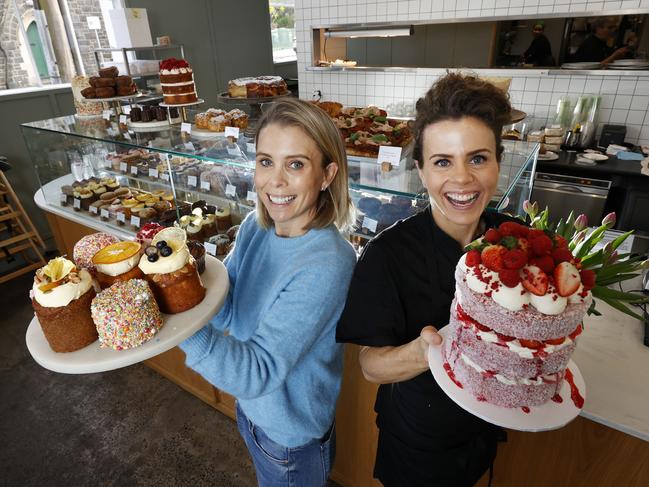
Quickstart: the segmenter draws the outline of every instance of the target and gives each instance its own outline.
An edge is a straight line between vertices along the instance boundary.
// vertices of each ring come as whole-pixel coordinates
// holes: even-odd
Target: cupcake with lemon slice
[[[70,352],[78,350],[94,342],[98,338],[97,331],[91,316],[90,307],[92,300],[95,296],[95,292],[90,274],[84,269],[78,270],[74,263],[62,257],[58,257],[49,261],[47,265],[36,271],[32,292],[32,303],[34,310],[44,334],[52,350],[56,352]]]
[[[162,312],[172,314],[182,312],[192,308],[201,302],[205,296],[206,291],[202,284],[197,269],[196,262],[190,253],[186,242],[187,238],[185,231],[174,226],[160,231],[154,237],[150,246],[146,247],[139,263],[139,267],[146,277]]]
[[[92,261],[96,268],[96,276],[100,286],[103,289],[109,287],[114,283],[118,281],[126,281],[131,279],[144,277],[138,266],[141,246],[139,243],[131,241],[123,241],[105,247],[100,250],[93,256]]]

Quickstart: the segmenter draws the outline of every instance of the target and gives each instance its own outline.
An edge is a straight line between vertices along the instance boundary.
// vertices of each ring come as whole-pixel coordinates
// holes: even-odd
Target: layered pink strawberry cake
[[[590,291],[595,283],[595,274],[589,270],[579,270],[582,264],[571,253],[565,240],[560,236],[529,228],[516,223],[509,222],[487,232],[459,262],[456,268],[456,292],[451,311],[450,325],[452,329],[443,346],[444,367],[456,384],[472,392],[477,399],[505,407],[526,407],[541,405],[552,399],[559,402],[563,399],[558,395],[564,379],[569,380],[570,374],[566,369],[582,327],[582,320],[590,305],[592,298]]]

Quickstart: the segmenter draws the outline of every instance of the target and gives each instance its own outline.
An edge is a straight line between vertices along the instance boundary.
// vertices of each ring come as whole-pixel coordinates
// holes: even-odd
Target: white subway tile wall
[[[399,103],[412,105],[445,70],[439,69],[420,69],[401,73],[308,71],[312,55],[312,26],[374,22],[435,20],[447,18],[459,18],[525,15],[562,12],[585,13],[605,11],[613,15],[620,9],[644,9],[649,13],[649,0],[583,2],[566,0],[402,0],[398,1],[364,0],[296,0],[296,20],[299,82],[301,98],[310,99],[315,90],[319,90],[324,100],[335,100],[347,105],[363,105],[372,104],[384,107]],[[566,95],[575,97],[580,94],[602,94],[602,103],[598,119],[600,131],[604,123],[618,123],[627,125],[627,141],[649,146],[649,76],[645,76],[551,75],[539,70],[489,70],[488,76],[511,76],[510,98],[514,106],[528,114],[528,121],[533,128],[543,125],[554,116],[558,100]]]

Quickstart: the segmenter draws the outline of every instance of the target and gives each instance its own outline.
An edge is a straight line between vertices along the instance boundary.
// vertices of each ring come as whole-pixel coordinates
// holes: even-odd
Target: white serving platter
[[[163,314],[164,325],[148,342],[132,349],[117,351],[100,347],[98,340],[84,348],[75,352],[61,353],[54,352],[49,346],[36,317],[32,318],[26,333],[26,341],[28,349],[35,361],[45,368],[55,372],[71,374],[95,373],[118,369],[141,362],[167,351],[176,346],[202,328],[221,309],[229,290],[228,274],[224,265],[214,257],[206,255],[206,268],[200,279],[207,290],[204,300],[193,308],[185,312],[171,315]]]
[[[577,407],[571,399],[571,392],[570,385],[564,380],[561,388],[560,395],[563,400],[560,404],[552,401],[540,406],[529,406],[529,412],[525,412],[522,408],[507,408],[477,400],[471,392],[464,388],[460,388],[453,382],[444,369],[444,361],[442,353],[442,346],[430,346],[428,356],[430,369],[436,381],[442,390],[456,403],[468,412],[490,423],[506,428],[529,432],[536,432],[553,430],[563,427],[580,414],[581,408]],[[574,382],[581,396],[586,400],[586,386],[580,371],[575,363],[570,359],[568,366],[574,377]],[[438,332],[446,339],[450,339],[451,326],[447,325]]]

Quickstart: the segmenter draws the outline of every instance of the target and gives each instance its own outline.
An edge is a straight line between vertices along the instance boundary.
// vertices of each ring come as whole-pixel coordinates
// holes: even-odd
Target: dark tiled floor
[[[28,353],[24,339],[25,331],[33,313],[27,297],[32,276],[30,274],[0,286],[0,486],[6,486],[224,486],[256,486],[252,464],[234,423],[196,398],[143,365],[136,365],[107,373],[82,375],[67,375],[50,372],[37,365]]]

